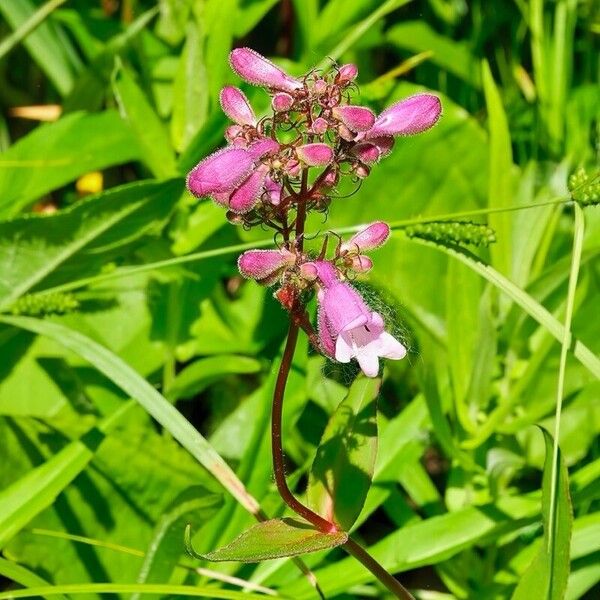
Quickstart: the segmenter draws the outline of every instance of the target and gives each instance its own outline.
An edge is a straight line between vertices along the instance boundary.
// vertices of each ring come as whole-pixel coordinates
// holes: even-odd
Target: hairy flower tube
[[[188,190],[198,197],[209,197],[225,208],[230,222],[248,228],[256,226],[273,228],[279,247],[273,250],[251,250],[241,255],[238,264],[241,274],[263,285],[278,285],[274,295],[290,313],[291,320],[305,330],[315,348],[333,360],[347,363],[355,358],[365,374],[373,378],[379,372],[379,358],[400,359],[406,355],[406,348],[388,332],[380,313],[373,311],[349,281],[374,267],[372,259],[365,254],[383,245],[391,232],[385,222],[372,222],[347,240],[339,240],[333,252],[328,255],[327,248],[332,236],[326,237],[320,254],[306,250],[304,246],[306,216],[312,211],[327,213],[338,195],[337,188],[342,178],[348,178],[358,186],[380,160],[390,153],[397,137],[421,133],[435,125],[441,113],[440,99],[428,93],[417,94],[393,104],[378,115],[368,107],[353,104],[358,68],[349,63],[324,72],[313,70],[300,77],[293,77],[251,48],[237,48],[230,53],[230,66],[244,82],[264,88],[271,98],[271,113],[258,117],[243,91],[231,85],[224,87],[220,95],[221,108],[233,123],[225,129],[226,147],[203,159],[188,175]],[[313,292],[319,304],[316,330],[308,318],[305,305]]]

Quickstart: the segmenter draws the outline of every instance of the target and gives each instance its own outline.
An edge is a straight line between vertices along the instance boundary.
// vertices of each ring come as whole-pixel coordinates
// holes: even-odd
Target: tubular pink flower
[[[262,194],[268,170],[265,168],[257,168],[230,196],[228,202],[230,209],[235,212],[241,214],[249,212],[258,202]]]
[[[298,158],[304,163],[309,166],[324,166],[330,163],[334,156],[332,148],[326,144],[322,143],[312,143],[310,144],[306,144],[297,148],[296,151]]]
[[[239,125],[245,125],[256,126],[256,117],[252,108],[243,92],[239,89],[233,86],[225,86],[220,93],[220,102],[223,112],[233,121]]]
[[[335,269],[331,263],[320,261],[311,263],[316,269],[318,278],[322,285],[319,295],[319,332],[321,347],[338,361],[344,363],[350,362],[351,358],[356,358],[363,372],[369,377],[376,377],[379,370],[379,357],[401,360],[406,354],[406,348],[390,334],[386,332],[382,317],[367,306],[358,292],[351,286],[338,280]],[[331,352],[333,345],[335,351]]]
[[[303,88],[302,83],[288,75],[282,70],[257,52],[249,48],[239,48],[233,50],[230,54],[230,64],[233,70],[243,79],[252,84],[261,86],[276,90],[291,92]]]
[[[361,253],[366,251],[375,249],[383,245],[389,237],[390,233],[390,228],[387,223],[380,221],[369,225],[357,233],[347,241],[341,244],[340,249],[343,252],[356,252]]]
[[[441,111],[441,102],[437,96],[430,94],[417,94],[394,104],[382,112],[377,118],[373,126],[366,136],[367,140],[377,136],[392,136],[417,134],[434,126],[440,117]]]
[[[342,105],[333,108],[332,113],[334,117],[340,121],[349,129],[354,132],[365,132],[371,129],[375,122],[375,115],[371,110],[365,107],[346,105]]]
[[[238,267],[241,274],[245,277],[254,279],[258,281],[262,281],[266,280],[286,267],[294,264],[295,260],[295,255],[284,249],[278,250],[250,250],[243,253],[238,259]]]
[[[199,197],[215,193],[224,193],[236,186],[250,173],[254,162],[252,155],[244,148],[227,147],[210,155],[200,162],[189,174],[187,180],[187,186],[191,193]]]

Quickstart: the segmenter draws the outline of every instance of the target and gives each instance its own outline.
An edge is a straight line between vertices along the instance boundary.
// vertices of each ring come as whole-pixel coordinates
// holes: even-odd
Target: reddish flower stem
[[[282,427],[283,405],[285,390],[298,338],[299,328],[299,319],[291,316],[286,342],[276,382],[273,396],[271,434],[273,465],[275,480],[279,494],[289,508],[324,533],[331,533],[339,530],[334,523],[328,521],[300,502],[288,487],[285,475],[285,468],[282,441]],[[395,596],[403,600],[414,600],[413,596],[362,547],[349,537],[346,543],[342,547],[360,562]],[[306,215],[306,202],[311,192],[307,190],[307,175],[305,170],[302,180],[302,186],[299,196],[295,232],[297,246],[302,252],[304,227]],[[289,314],[298,314],[303,311],[295,297]]]

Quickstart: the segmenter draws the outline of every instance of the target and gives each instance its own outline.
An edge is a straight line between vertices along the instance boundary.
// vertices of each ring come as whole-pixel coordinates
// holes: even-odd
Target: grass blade
[[[0,575],[12,581],[21,585],[30,587],[41,586],[49,586],[48,582],[43,579],[33,572],[23,566],[0,557]],[[66,596],[59,594],[58,596],[59,600],[67,600]]]

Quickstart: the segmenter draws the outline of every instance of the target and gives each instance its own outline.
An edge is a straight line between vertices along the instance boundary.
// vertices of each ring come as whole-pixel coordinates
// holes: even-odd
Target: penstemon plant
[[[367,253],[383,245],[391,234],[388,224],[379,220],[366,226],[346,241],[337,237],[334,250],[329,250],[330,235],[325,235],[319,253],[305,250],[307,216],[314,210],[326,214],[335,200],[342,178],[350,178],[355,185],[368,176],[372,167],[392,151],[397,136],[418,134],[434,126],[441,115],[441,101],[433,94],[417,94],[394,104],[377,116],[368,108],[352,104],[358,71],[356,65],[333,66],[327,73],[314,70],[299,78],[292,77],[252,49],[241,48],[231,51],[230,66],[246,82],[265,88],[271,97],[271,115],[259,119],[241,89],[227,85],[220,94],[222,110],[233,122],[225,131],[227,146],[204,159],[188,174],[187,187],[197,197],[210,197],[227,210],[227,219],[236,226],[273,228],[278,248],[247,250],[238,259],[240,274],[266,286],[276,286],[275,296],[290,316],[288,334],[274,389],[271,433],[275,482],[282,499],[304,521],[276,520],[256,525],[227,547],[207,555],[195,554],[188,539],[188,549],[197,556],[214,560],[254,560],[284,556],[340,545],[364,564],[396,597],[409,598],[410,594],[344,531],[352,524],[337,517],[335,506],[307,506],[295,497],[286,483],[281,435],[284,393],[300,329],[305,332],[314,350],[341,364],[356,360],[366,379],[379,377],[381,357],[398,361],[406,356],[406,347],[390,333],[382,315],[373,309],[349,281],[371,269],[374,263]],[[317,326],[311,323],[307,307],[313,296],[318,300]],[[274,547],[260,550],[260,541]],[[278,541],[285,541],[285,547],[276,549]]]

